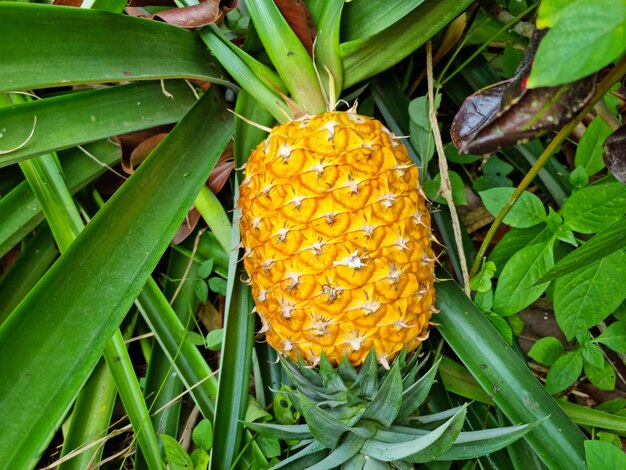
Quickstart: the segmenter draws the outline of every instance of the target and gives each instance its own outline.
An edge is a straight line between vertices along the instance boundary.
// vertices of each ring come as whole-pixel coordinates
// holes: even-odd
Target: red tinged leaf
[[[626,125],[618,129],[605,140],[603,159],[607,167],[617,180],[618,180],[626,185]]]
[[[160,133],[152,136],[143,141],[136,146],[129,155],[125,153],[121,162],[123,170],[128,174],[132,174],[137,166],[146,159],[149,154],[153,151],[168,134],[169,133]]]
[[[211,173],[205,185],[210,188],[214,194],[220,193],[234,169],[234,164],[233,143],[231,141],[220,157],[215,167]]]
[[[466,99],[454,119],[451,128],[452,141],[462,154],[474,153],[479,154],[491,153],[502,147],[514,145],[539,136],[550,131],[556,131],[572,119],[587,104],[595,89],[595,75],[562,86],[527,89],[526,84],[536,50],[544,32],[539,30],[533,37],[520,66],[512,78],[477,92]]]
[[[313,45],[316,35],[316,29],[311,15],[304,1],[300,0],[275,0],[275,3],[283,16],[294,32],[306,49],[311,57],[313,54]]]
[[[54,0],[53,5],[67,6],[76,7],[80,7],[82,4],[82,0]]]

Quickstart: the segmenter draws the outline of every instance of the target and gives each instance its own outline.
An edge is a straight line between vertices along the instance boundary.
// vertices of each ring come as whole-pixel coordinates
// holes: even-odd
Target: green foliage
[[[585,454],[589,470],[618,470],[624,468],[626,465],[626,454],[619,448],[609,443],[601,441],[585,441]]]

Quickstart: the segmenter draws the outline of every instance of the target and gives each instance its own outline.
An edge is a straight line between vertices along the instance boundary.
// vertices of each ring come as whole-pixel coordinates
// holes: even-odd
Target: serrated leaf
[[[195,445],[207,451],[210,450],[213,442],[213,428],[212,424],[209,420],[205,418],[200,421],[192,431],[192,439]]]
[[[325,388],[331,393],[341,392],[347,390],[343,382],[334,367],[330,363],[326,357],[324,353],[321,354],[319,369],[320,373],[320,378]]]
[[[461,430],[465,419],[467,403],[458,412],[442,425],[425,435],[409,441],[396,443],[389,443],[372,439],[368,440],[363,446],[361,452],[364,454],[385,462],[390,462],[400,460],[405,460],[412,463],[421,463],[431,461],[446,452],[453,444]]]
[[[366,439],[351,433],[347,435],[343,442],[326,457],[315,465],[308,467],[308,470],[324,470],[332,468],[337,468],[357,454],[366,441]]]
[[[378,389],[378,373],[377,375],[378,365],[375,349],[372,347],[369,352],[363,365],[362,365],[354,385],[358,390],[358,395],[372,399]]]
[[[606,442],[594,440],[589,440],[584,442],[586,461],[587,459],[588,470],[621,470],[626,468],[626,454],[620,449]]]
[[[615,389],[616,375],[614,368],[610,363],[603,358],[600,368],[588,362],[584,362],[583,366],[585,374],[592,384],[601,390],[611,391]]]
[[[177,440],[170,436],[161,433],[160,437],[163,444],[163,447],[169,467],[173,470],[193,470],[194,466],[191,458]]]
[[[598,346],[587,340],[581,347],[584,362],[592,365],[597,368],[602,368],[604,362],[604,358],[603,354],[602,349]]]
[[[326,447],[332,449],[336,448],[341,439],[344,434],[350,431],[350,428],[338,420],[329,413],[319,407],[300,392],[299,397],[301,407],[301,411],[309,427],[311,434],[321,443]]]
[[[529,356],[537,362],[549,367],[553,365],[555,361],[563,355],[564,351],[562,343],[555,337],[548,336],[540,339],[532,346],[528,353]]]
[[[264,434],[284,440],[293,440],[291,439],[300,440],[311,439],[313,436],[307,424],[297,425],[286,425],[266,423],[250,422],[246,422],[245,425],[248,428],[260,433]]]
[[[554,257],[553,253],[554,239],[550,238],[547,242],[539,243],[525,247],[512,256],[501,272],[494,296],[494,312],[504,316],[516,313],[534,301],[544,292],[548,285],[547,283],[536,286],[535,282],[545,274],[554,265]]]
[[[577,334],[585,331],[603,320],[617,308],[626,298],[626,291],[624,287],[626,283],[626,250],[622,249],[586,269],[568,274],[561,277],[555,282],[554,301],[554,308],[557,322],[567,337],[571,338]]]
[[[555,25],[551,28],[543,39],[537,51],[528,82],[530,88],[553,86],[574,81],[592,73],[620,58],[626,49],[626,4],[621,0],[578,0],[562,10]]]
[[[579,350],[569,352],[559,358],[551,367],[546,378],[546,390],[553,395],[564,390],[575,382],[582,372],[582,355]]]
[[[564,203],[561,214],[568,227],[579,233],[596,233],[621,219],[626,211],[626,185],[616,182],[599,184],[583,188],[573,193]]]
[[[608,326],[608,327],[604,332],[593,340],[593,342],[598,342],[603,344],[612,350],[618,352],[626,352],[626,326],[622,321],[617,321]]]
[[[434,382],[441,360],[440,358],[433,365],[422,377],[409,387],[402,393],[402,402],[397,417],[399,421],[407,418],[416,411],[419,406],[424,402]]]
[[[451,448],[445,453],[439,456],[437,460],[446,461],[454,461],[472,459],[490,454],[509,445],[522,437],[536,427],[542,425],[542,420],[529,424],[468,432],[461,432]]]
[[[527,228],[538,224],[546,220],[546,214],[543,204],[539,198],[533,194],[525,191],[514,204],[509,212],[503,220],[504,223],[517,228]],[[480,193],[480,196],[487,209],[492,215],[497,216],[511,196],[514,192],[514,188],[493,188]]]
[[[592,176],[604,168],[604,163],[602,158],[605,140],[612,132],[611,128],[608,126],[602,117],[596,116],[590,124],[580,140],[576,151],[575,164],[577,168],[583,168],[588,176]]]
[[[626,239],[623,235],[626,231],[626,218],[622,218],[610,226],[604,229],[579,248],[562,259],[537,282],[543,282],[555,279],[564,275],[589,267],[600,260],[626,246]]]
[[[386,376],[381,386],[371,402],[365,410],[361,418],[376,421],[386,427],[390,426],[396,418],[400,409],[402,402],[403,385],[399,367],[399,362],[396,361]]]

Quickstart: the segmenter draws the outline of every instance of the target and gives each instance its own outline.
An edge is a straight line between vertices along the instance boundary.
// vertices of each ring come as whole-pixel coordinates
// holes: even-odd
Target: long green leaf
[[[212,57],[198,38],[188,31],[159,22],[100,11],[29,3],[1,2],[0,7],[0,55],[3,65],[0,69],[0,91],[10,91],[95,82],[118,82],[123,81],[168,78],[191,78],[203,80],[218,81],[221,74],[212,63]]]
[[[342,20],[342,40],[349,41],[365,38],[381,31],[392,25],[406,16],[415,8],[425,0],[413,0],[398,2],[363,0],[353,0],[347,4]]]
[[[232,134],[232,121],[213,91],[205,95],[89,224],[70,248],[48,272],[0,329],[0,406],[3,410],[0,421],[4,436],[0,443],[0,461],[12,468],[29,468],[34,465],[77,393],[96,363],[106,343],[118,326],[179,226],[199,190]]]
[[[178,121],[189,109],[195,101],[195,96],[184,81],[166,81],[164,85],[174,98],[165,97],[160,82],[148,82],[77,92],[8,107],[0,108],[0,119],[1,127],[6,130],[1,142],[3,152],[25,145],[17,150],[0,154],[0,167],[27,158],[116,135]]]
[[[48,227],[42,227],[35,236],[25,247],[20,256],[8,272],[4,275],[0,281],[0,324],[1,324],[43,275],[57,257],[59,252],[55,245],[54,240]]]
[[[41,207],[28,183],[24,180],[14,188],[6,195],[0,199],[0,242],[0,257],[4,254],[38,225],[44,218]],[[121,157],[121,148],[107,141],[104,140],[85,145],[82,149],[78,148],[69,149],[60,153],[59,157],[67,185],[71,192],[75,193],[105,171],[106,166],[114,165]]]
[[[295,101],[304,107],[309,114],[318,114],[326,111],[326,106],[314,66],[311,58],[302,44],[280,12],[273,0],[257,0],[246,4],[258,34],[277,71],[287,86]]]
[[[465,295],[460,287],[452,280],[437,283],[437,299],[438,307],[441,311],[437,319],[441,324],[438,330],[487,393],[513,423],[538,421],[547,417],[544,423],[530,432],[525,438],[549,468],[584,468],[583,434],[567,416],[532,374],[526,365],[507,344],[487,319]]]
[[[326,0],[318,27],[318,33],[315,43],[315,63],[330,106],[334,106],[337,99],[342,91],[344,78],[343,73],[343,65],[340,50],[340,37],[341,13],[345,3],[343,0]]]
[[[471,4],[471,0],[431,0],[420,5],[399,21],[382,31],[370,37],[346,42],[341,45],[341,53],[344,63],[345,87],[349,87],[378,73],[394,65],[430,39],[448,24]]]

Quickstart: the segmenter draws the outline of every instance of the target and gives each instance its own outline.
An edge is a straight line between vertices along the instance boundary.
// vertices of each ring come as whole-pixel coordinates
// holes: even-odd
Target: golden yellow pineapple
[[[330,362],[337,365],[345,355],[353,365],[362,364],[371,348],[375,349],[379,362],[385,365],[404,347],[413,350],[425,339],[434,301],[433,276],[434,258],[430,245],[430,217],[418,184],[418,169],[410,162],[405,146],[377,120],[351,112],[329,112],[292,121],[273,128],[268,138],[255,149],[246,166],[246,176],[240,188],[241,232],[245,255],[245,268],[249,274],[257,311],[261,317],[269,344],[281,353],[294,357],[298,354],[309,363],[317,364],[323,351]]]

